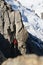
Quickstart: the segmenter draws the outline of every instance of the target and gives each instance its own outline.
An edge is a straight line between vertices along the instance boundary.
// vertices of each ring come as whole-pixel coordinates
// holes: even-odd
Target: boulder
[[[3,63],[2,65],[43,65],[43,57],[40,57],[34,54],[29,54],[31,55],[27,55],[19,56],[13,59],[10,58]]]

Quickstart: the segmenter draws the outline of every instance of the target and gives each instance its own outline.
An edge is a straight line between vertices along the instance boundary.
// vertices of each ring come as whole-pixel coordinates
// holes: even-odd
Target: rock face
[[[43,11],[41,14],[41,18],[43,19]]]
[[[0,32],[4,37],[4,38],[9,40],[9,41],[11,44],[15,37],[17,39],[18,43],[18,48],[21,52],[23,55],[26,51],[25,43],[28,37],[28,32],[26,31],[22,22],[21,15],[19,11],[13,11],[9,5],[7,4],[2,0],[0,2]]]
[[[21,16],[19,11],[16,11],[15,14],[15,19],[16,31],[16,38],[18,42],[18,47],[20,50],[23,55],[26,51],[25,43],[28,37],[28,32],[26,31],[22,22]]]
[[[29,55],[19,56],[13,59],[10,58],[3,63],[2,65],[43,65],[43,57],[40,57],[36,55],[33,54]]]
[[[11,32],[15,31],[14,30],[13,28],[14,18],[14,11],[12,11],[10,10],[10,6],[6,4],[5,3],[3,0],[1,0],[0,6],[1,4],[0,9],[0,14],[1,12],[0,18],[1,22],[0,20],[0,28],[1,26],[0,30],[1,34],[3,34],[6,40],[7,38],[10,42],[10,36]],[[10,32],[9,33],[9,31],[10,31]]]

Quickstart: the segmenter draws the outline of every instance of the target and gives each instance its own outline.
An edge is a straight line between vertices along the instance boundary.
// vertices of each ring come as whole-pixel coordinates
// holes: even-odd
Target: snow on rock
[[[35,2],[33,0],[28,2],[30,2],[30,4],[28,4],[26,5],[27,0],[24,1],[24,0],[22,1],[20,0],[21,2],[18,1],[15,1],[15,0],[5,0],[5,2],[7,2],[7,4],[11,5],[11,6],[13,10],[19,10],[21,13],[23,23],[28,32],[35,36],[35,37],[39,38],[41,41],[43,41],[43,20],[33,11],[35,7],[35,10],[37,10],[39,8],[40,13],[42,10],[40,11],[40,9],[42,7],[38,6],[38,4],[42,3],[42,0],[40,1],[40,0],[37,1],[35,0]],[[34,4],[33,7],[30,8],[30,5],[31,3]],[[42,47],[43,47],[43,44],[42,44]],[[25,6],[23,4],[25,4]],[[21,3],[24,2],[24,3]],[[28,5],[28,7],[27,6]],[[26,2],[25,2],[26,1]],[[39,3],[38,3],[39,2]],[[36,4],[35,4],[36,3]],[[32,5],[31,5],[32,6]],[[37,5],[37,6],[36,6]],[[26,7],[25,7],[26,6]],[[40,8],[39,7],[40,7]],[[33,9],[33,10],[32,10]]]
[[[24,6],[31,9],[32,10],[34,10],[41,18],[41,14],[43,11],[43,0],[24,0],[26,1],[22,0],[16,0],[18,1]],[[27,5],[26,6],[26,4],[27,4]]]

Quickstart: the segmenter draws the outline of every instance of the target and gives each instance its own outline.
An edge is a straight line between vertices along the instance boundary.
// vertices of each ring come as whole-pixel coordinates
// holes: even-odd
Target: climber
[[[13,48],[17,48],[18,47],[18,43],[16,39],[14,39],[12,45],[15,47]]]

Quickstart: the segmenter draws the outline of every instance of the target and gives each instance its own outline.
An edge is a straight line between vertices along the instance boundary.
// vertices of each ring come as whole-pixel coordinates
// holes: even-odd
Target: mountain
[[[35,39],[36,40],[36,38],[38,38],[38,42],[35,43],[37,46],[39,46],[40,48],[43,48],[43,20],[38,16],[39,15],[34,12],[33,10],[35,10],[36,11],[37,7],[40,7],[39,10],[40,10],[41,7],[40,6],[43,5],[42,4],[39,6],[39,3],[41,3],[43,1],[41,0],[41,2],[40,2],[40,0],[38,0],[38,2],[35,0],[35,2],[33,2],[33,0],[31,2],[29,0],[30,4],[27,4],[28,5],[28,7],[26,6],[26,2],[28,2],[28,0],[27,1],[25,0],[25,1],[21,1],[21,0],[18,1],[15,1],[15,0],[5,0],[6,3],[10,5],[12,9],[16,11],[16,10],[19,10],[21,14],[22,17],[22,19],[24,26],[28,32],[34,36],[34,38],[32,38],[33,41]],[[22,2],[24,2],[25,3],[25,6],[23,4]],[[33,4],[33,7],[31,7],[32,5]],[[42,43],[41,43],[42,40]],[[33,3],[31,4],[31,3]],[[20,2],[21,1],[21,2]],[[35,4],[36,3],[36,4]],[[31,6],[30,5],[31,5]],[[26,7],[25,7],[26,6]]]
[[[24,6],[27,8],[28,8],[34,11],[41,17],[41,13],[43,12],[43,0],[24,0],[26,1],[22,0],[16,0],[18,1]],[[26,6],[26,4],[27,4],[27,5]]]

